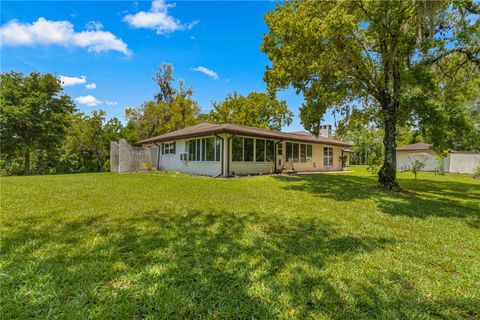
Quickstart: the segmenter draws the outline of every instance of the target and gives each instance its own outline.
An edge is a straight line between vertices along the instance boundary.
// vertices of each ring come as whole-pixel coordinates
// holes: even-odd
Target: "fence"
[[[130,172],[144,170],[152,166],[152,156],[150,148],[142,147],[132,147],[125,139],[121,139],[119,142],[111,141],[110,146],[110,172]]]

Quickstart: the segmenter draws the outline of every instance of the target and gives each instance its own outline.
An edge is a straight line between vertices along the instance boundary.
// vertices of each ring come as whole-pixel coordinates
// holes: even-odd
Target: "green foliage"
[[[469,6],[468,1],[422,2],[410,0],[400,1],[289,1],[279,4],[264,17],[270,32],[263,37],[262,49],[273,64],[266,69],[264,78],[271,93],[292,86],[306,98],[301,110],[301,121],[308,130],[315,131],[327,109],[344,110],[353,108],[384,128],[385,160],[379,173],[379,183],[390,189],[399,190],[395,175],[395,136],[398,124],[403,125],[413,120],[422,121],[433,125],[437,108],[434,97],[439,86],[435,82],[437,71],[433,66],[453,57],[460,57],[453,63],[456,67],[468,69],[478,74],[479,58],[479,26],[478,11]],[[453,70],[448,70],[448,75],[452,75]]]
[[[132,144],[140,140],[163,134],[172,131],[180,129],[200,123],[198,117],[200,113],[200,109],[197,102],[192,99],[193,90],[184,87],[184,82],[180,80],[178,89],[173,87],[173,66],[164,64],[159,69],[154,79],[159,86],[160,91],[155,96],[155,101],[148,101],[137,108],[126,108],[125,115],[127,119],[127,124],[122,134],[128,142]]]
[[[351,163],[356,164],[365,164],[373,166],[378,166],[378,162],[382,157],[382,145],[383,135],[381,131],[373,126],[365,127],[367,126],[360,126],[355,130],[348,130],[344,137],[348,141],[353,142],[353,153],[350,159]],[[374,172],[378,174],[378,171]]]
[[[470,65],[458,66],[463,60],[458,56],[450,56],[437,65],[438,70],[437,75],[434,80],[435,88],[435,94],[431,96],[430,106],[419,112],[420,126],[423,127],[429,140],[433,145],[434,149],[438,151],[448,149],[474,151],[480,151],[480,100],[480,75],[478,67]]]
[[[293,114],[288,108],[285,100],[279,101],[269,95],[264,93],[252,92],[246,96],[239,95],[235,91],[232,95],[228,95],[226,99],[220,103],[216,102],[213,103],[213,109],[206,117],[206,121],[213,123],[229,123],[264,128],[268,128],[274,130],[281,130],[282,126],[291,125]]]
[[[415,180],[417,180],[418,173],[424,169],[425,168],[427,159],[428,159],[427,156],[416,155],[414,156],[409,156],[410,165],[411,169],[410,169],[413,174],[414,174]]]
[[[32,156],[41,162],[38,168],[41,172],[50,153],[55,153],[60,148],[68,128],[68,120],[74,109],[73,101],[63,92],[60,80],[51,74],[42,75],[37,72],[33,72],[26,76],[21,73],[12,72],[0,74],[0,135],[2,149],[1,157],[5,166],[1,171],[15,173],[19,173],[16,166],[20,161],[11,159],[23,156],[24,174],[30,174]]]
[[[65,162],[64,167],[70,167],[73,172],[100,172],[109,170],[105,163],[109,156],[110,141],[117,141],[121,138],[122,130],[122,126],[119,120],[115,118],[106,121],[104,111],[94,111],[91,116],[85,115],[82,113],[75,114],[71,119],[71,128],[66,140],[64,147]]]
[[[474,177],[473,175],[474,179],[480,179],[480,166],[478,166],[475,170]]]
[[[0,319],[110,319],[447,319],[476,319],[480,317],[478,270],[480,252],[478,203],[480,198],[480,183],[469,175],[424,173],[421,180],[415,182],[411,173],[399,173],[399,180],[412,194],[396,194],[377,188],[375,179],[362,168],[352,167],[353,173],[330,173],[300,176],[268,176],[234,179],[217,179],[179,175],[174,172],[127,174],[123,175],[106,173],[28,177],[1,177],[0,231],[2,248],[0,258],[2,269]]]

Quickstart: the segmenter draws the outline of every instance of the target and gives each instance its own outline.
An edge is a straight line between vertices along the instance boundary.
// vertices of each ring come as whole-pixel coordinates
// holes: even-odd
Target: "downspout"
[[[283,142],[283,139],[280,139],[280,140],[274,143],[274,173],[277,173],[277,153],[278,155],[277,147],[279,143]],[[283,147],[282,149],[282,156],[283,154]]]
[[[214,135],[217,138],[221,140],[221,146],[222,144],[221,153],[221,174],[218,176],[223,176],[224,170],[223,172],[224,162],[224,149],[223,151],[224,145],[224,139],[216,134],[215,132]]]
[[[157,142],[153,143],[158,147],[157,156],[157,170],[160,170],[160,159],[161,147]]]

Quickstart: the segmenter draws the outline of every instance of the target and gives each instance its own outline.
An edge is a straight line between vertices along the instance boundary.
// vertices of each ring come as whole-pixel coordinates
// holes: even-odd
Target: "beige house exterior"
[[[143,147],[150,147],[153,165],[160,170],[172,170],[210,176],[222,176],[264,174],[289,170],[299,172],[342,171],[342,161],[343,151],[349,144],[326,137],[316,137],[307,133],[290,133],[230,124],[213,124],[204,123],[137,142]]]
[[[397,171],[405,171],[410,170],[412,166],[412,162],[418,159],[424,162],[426,166],[421,170],[434,172],[443,170],[444,172],[457,173],[468,173],[473,174],[480,165],[480,153],[476,152],[458,151],[450,150],[445,158],[441,159],[437,155],[430,144],[424,143],[418,143],[399,147],[396,149],[397,159]]]

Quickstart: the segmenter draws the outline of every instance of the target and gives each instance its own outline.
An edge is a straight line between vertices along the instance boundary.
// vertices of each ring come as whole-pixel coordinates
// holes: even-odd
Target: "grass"
[[[115,319],[254,318],[315,319],[480,318],[480,182],[466,175],[437,176],[421,172],[416,183],[411,173],[399,174],[399,182],[412,194],[404,195],[383,191],[376,186],[376,178],[357,167],[353,173],[325,174],[302,176],[267,176],[236,179],[220,179],[162,174],[88,174],[1,178],[1,318]]]

